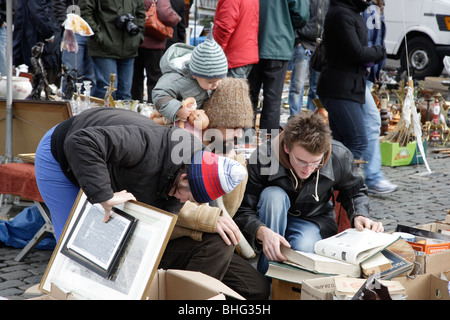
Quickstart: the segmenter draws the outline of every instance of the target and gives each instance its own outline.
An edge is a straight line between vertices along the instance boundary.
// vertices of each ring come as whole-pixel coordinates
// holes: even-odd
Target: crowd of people
[[[248,299],[267,299],[270,294],[269,280],[265,276],[269,261],[284,261],[281,246],[312,253],[315,242],[338,232],[332,200],[335,192],[353,227],[383,232],[383,225],[370,219],[368,192],[387,193],[397,189],[382,175],[379,146],[380,118],[370,92],[386,57],[383,43],[382,0],[279,0],[218,0],[211,36],[195,47],[185,43],[184,35],[186,14],[183,0],[157,0],[159,20],[179,31],[171,41],[157,39],[144,33],[145,13],[153,0],[128,0],[119,5],[114,0],[19,0],[15,13],[15,64],[27,63],[27,53],[36,42],[45,42],[44,64],[49,70],[57,67],[53,54],[58,53],[61,41],[67,36],[60,26],[65,12],[76,12],[89,24],[95,34],[87,38],[76,35],[79,50],[62,52],[62,62],[93,83],[92,95],[103,99],[111,72],[117,74],[116,98],[143,100],[144,95],[153,103],[164,126],[133,111],[114,108],[91,108],[61,123],[47,132],[37,148],[35,164],[38,187],[51,214],[57,240],[61,234],[80,187],[92,203],[100,203],[105,210],[105,222],[112,207],[130,200],[137,200],[177,214],[179,220],[160,262],[160,267],[200,271],[217,278]],[[233,150],[234,142],[248,130],[255,130],[255,119],[260,107],[259,131],[268,134],[247,161]],[[280,127],[280,109],[282,92],[288,68],[293,68],[289,95],[290,119]],[[309,62],[320,41],[325,47],[324,65],[320,72],[309,67]],[[238,248],[248,246],[259,255],[257,268],[253,267]],[[313,99],[318,99],[328,112],[328,119],[313,111]],[[363,175],[359,174],[354,161],[367,160]],[[308,104],[303,108],[305,80],[309,77]],[[203,110],[206,117],[191,118],[196,110]],[[37,27],[20,28],[24,19]],[[144,92],[144,70],[147,76],[147,92]],[[208,121],[198,128],[196,121]]]

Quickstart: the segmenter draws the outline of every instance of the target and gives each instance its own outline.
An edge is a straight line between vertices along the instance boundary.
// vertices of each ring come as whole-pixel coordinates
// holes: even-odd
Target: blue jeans
[[[292,249],[305,252],[314,252],[314,244],[321,239],[320,230],[317,224],[300,218],[300,217],[289,214],[288,211],[290,207],[290,200],[287,194],[282,188],[276,186],[272,186],[264,189],[260,195],[257,207],[257,212],[261,220],[268,228],[284,237],[290,244]],[[257,268],[261,273],[265,274],[268,267],[268,260],[262,252],[259,259]]]
[[[78,34],[75,34],[78,45],[78,52],[69,52],[66,50],[62,50],[62,64],[67,66],[69,71],[73,69],[78,70],[78,74],[80,77],[83,76],[83,79],[76,82],[91,81],[91,86],[94,87],[96,83],[94,68],[94,64],[92,58],[88,55],[87,42],[87,37],[82,36]],[[65,86],[65,82],[63,79],[62,90],[64,93]]]
[[[352,153],[355,159],[361,159],[368,143],[362,108],[362,104],[350,100],[346,100],[321,97],[320,100],[326,111],[327,109],[330,128],[334,139],[344,144]]]
[[[380,137],[381,118],[375,102],[371,93],[373,83],[367,80],[366,85],[366,95],[365,99],[366,103],[363,105],[362,109],[364,120],[364,125],[366,129],[368,143],[367,148],[363,151],[362,156],[363,159],[369,163],[363,165],[363,169],[365,177],[365,182],[368,187],[372,187],[379,181],[385,179],[381,168],[381,156],[379,136]]]
[[[309,88],[308,92],[307,109],[314,111],[316,107],[314,103],[313,102],[314,99],[318,99],[318,96],[316,92],[318,80],[320,75],[320,72],[313,70],[315,69],[309,68]]]
[[[54,128],[52,128],[43,137],[37,148],[35,158],[35,165],[36,179],[39,191],[45,203],[49,209],[55,233],[55,237],[58,242],[66,222],[77,197],[80,188],[75,186],[64,174],[59,164],[54,158],[51,152],[51,138]]]
[[[235,68],[228,69],[228,73],[227,76],[229,77],[238,78],[242,78],[247,79],[250,73],[253,66],[253,64],[248,64],[250,65],[247,65]]]
[[[7,52],[6,49],[7,36],[6,33],[7,32],[6,27],[0,27],[0,72],[3,78],[7,76],[6,59]]]
[[[91,93],[92,96],[103,99],[106,93],[106,89],[110,84],[110,74],[116,74],[116,80],[114,83],[114,88],[118,88],[113,94],[116,100],[131,100],[131,89],[133,77],[134,65],[134,58],[124,59],[115,59],[99,57],[92,57],[94,62],[95,75],[96,79],[96,84]]]
[[[290,116],[292,116],[299,113],[303,105],[304,88],[309,68],[309,84],[307,108],[312,111],[316,108],[312,100],[318,98],[316,91],[317,84],[320,73],[310,68],[309,65],[311,54],[306,52],[303,46],[300,45],[294,48],[292,60],[290,62],[292,65],[291,81],[289,90],[288,101],[290,108]]]

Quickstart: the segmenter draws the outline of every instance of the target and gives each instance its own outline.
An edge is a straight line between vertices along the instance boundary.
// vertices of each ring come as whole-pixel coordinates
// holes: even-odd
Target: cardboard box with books
[[[301,300],[301,293],[302,285],[298,283],[273,278],[271,284],[271,300]]]
[[[414,227],[407,227],[400,225],[396,229],[409,233],[412,237],[409,242],[414,249],[416,254],[415,260],[416,266],[412,273],[423,274],[431,274],[437,276],[442,272],[450,269],[450,252],[449,248],[450,236],[448,235],[450,228],[450,224],[446,221],[450,222],[450,215],[448,212],[444,221],[431,223]],[[429,241],[430,242],[422,241],[425,243],[416,243],[416,242],[424,239],[430,239],[439,240],[439,243],[430,243],[434,240]]]
[[[337,277],[334,279],[335,283],[335,298],[338,300],[406,300],[406,291],[403,285],[399,281],[393,280],[379,280],[376,276],[365,279]]]
[[[338,276],[333,277],[327,277],[305,280],[302,285],[302,289],[301,300],[349,300],[355,297],[358,291],[364,285],[372,279],[366,279]],[[403,285],[398,281],[379,280],[380,283],[387,288],[388,294],[388,299],[393,299],[402,300],[406,298],[406,291]]]
[[[408,244],[394,235],[386,233],[376,233],[366,229],[361,232],[354,229],[348,229],[334,236],[317,242],[315,249],[316,253],[307,253],[293,250],[289,248],[282,247],[282,252],[288,260],[284,262],[270,262],[266,275],[276,280],[272,289],[273,297],[282,297],[292,299],[299,299],[303,281],[312,281],[338,275],[344,275],[355,278],[368,277],[373,274],[382,272],[384,279],[391,279],[411,272],[413,268],[414,252]],[[290,293],[280,293],[285,289]]]
[[[361,264],[369,260],[368,259],[378,255],[384,264],[389,262],[380,252],[387,247],[397,241],[400,237],[386,233],[377,233],[367,229],[360,231],[352,228],[344,231],[334,236],[318,241],[314,246],[315,253],[308,253],[294,250],[290,248],[282,247],[282,252],[288,260],[286,262],[278,264],[269,264],[269,268],[268,273],[278,277],[284,272],[286,274],[295,274],[297,269],[299,282],[307,276],[314,277],[309,274],[328,275],[347,275],[353,277],[361,277]],[[370,265],[371,269],[374,266]]]
[[[302,287],[301,300],[333,300],[335,290],[335,286],[334,277],[322,277],[320,278],[306,280],[303,282]]]
[[[445,224],[436,223],[432,223],[418,227],[412,227],[401,225],[397,225],[396,231],[401,232],[412,235],[408,242],[418,254],[431,254],[450,249],[450,234],[445,234],[448,232],[449,226]]]

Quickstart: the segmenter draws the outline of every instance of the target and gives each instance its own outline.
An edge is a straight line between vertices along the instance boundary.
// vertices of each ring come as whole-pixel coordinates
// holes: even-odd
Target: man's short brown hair
[[[302,110],[300,113],[290,118],[287,123],[284,129],[284,136],[283,141],[288,150],[291,150],[296,145],[302,146],[305,150],[314,155],[324,154],[329,150],[331,142],[331,130],[324,120],[323,116],[316,113],[312,113],[308,110]]]

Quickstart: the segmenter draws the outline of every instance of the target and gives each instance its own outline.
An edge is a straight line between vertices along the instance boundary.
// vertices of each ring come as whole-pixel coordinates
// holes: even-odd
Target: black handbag
[[[310,67],[314,70],[318,72],[320,72],[325,64],[325,48],[323,42],[320,42],[317,46],[310,59]]]

